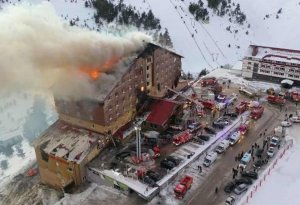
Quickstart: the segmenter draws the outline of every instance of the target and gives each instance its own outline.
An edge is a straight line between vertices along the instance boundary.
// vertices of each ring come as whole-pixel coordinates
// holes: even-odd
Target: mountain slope
[[[296,27],[300,14],[299,10],[300,6],[297,0],[286,1],[282,0],[263,1],[257,0],[248,1],[242,0],[225,0],[230,3],[232,9],[238,4],[240,4],[241,11],[246,14],[246,21],[243,25],[233,22],[229,22],[230,16],[226,15],[222,17],[218,16],[214,10],[208,8],[210,18],[209,23],[198,22],[189,11],[188,7],[191,2],[198,2],[198,0],[124,0],[125,4],[133,6],[139,12],[147,11],[151,9],[156,17],[160,19],[162,27],[168,29],[174,45],[174,49],[184,56],[183,63],[183,69],[187,71],[198,72],[203,68],[212,69],[228,63],[233,65],[238,60],[242,59],[246,49],[249,44],[257,44],[290,48],[295,49],[300,49],[300,41],[297,37],[298,31]],[[95,10],[84,6],[85,1],[69,0],[62,1],[56,0],[50,0],[57,12],[67,23],[78,16],[80,20],[77,25],[83,27],[87,27],[91,29],[107,29],[95,24],[93,17]],[[207,0],[203,0],[204,6],[207,9]],[[36,3],[41,2],[41,0],[35,0],[31,3]],[[282,10],[276,19],[277,13],[282,7]],[[114,0],[113,3],[118,4],[119,0]],[[11,2],[15,3],[19,0],[13,0]],[[230,25],[230,31],[227,30]],[[269,14],[269,18],[265,17]]]

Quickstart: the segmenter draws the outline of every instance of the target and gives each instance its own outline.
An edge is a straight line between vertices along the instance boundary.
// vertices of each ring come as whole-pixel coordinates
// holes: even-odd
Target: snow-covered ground
[[[188,10],[188,6],[190,2],[198,2],[198,0],[167,0],[163,1],[159,0],[123,0],[127,5],[131,5],[140,11],[147,11],[151,9],[156,17],[160,19],[162,27],[168,29],[174,45],[174,49],[184,56],[183,63],[183,69],[187,71],[198,72],[203,68],[212,69],[228,63],[233,65],[238,60],[242,59],[249,44],[260,44],[262,45],[284,47],[294,49],[300,49],[300,44],[298,36],[298,20],[300,17],[299,9],[300,5],[298,0],[269,0],[265,1],[257,0],[248,1],[236,0],[231,0],[233,8],[239,3],[242,12],[246,13],[246,21],[242,26],[233,21],[229,22],[229,16],[220,17],[215,14],[212,9],[209,9],[210,19],[209,23],[196,22]],[[93,16],[94,10],[91,8],[84,8],[84,0],[67,0],[63,1],[59,0],[49,0],[58,13],[67,23],[79,17],[78,26],[85,27],[97,30],[98,28],[94,21]],[[38,3],[43,0],[33,0],[29,3]],[[8,2],[17,3],[19,0],[11,0]],[[278,10],[282,9],[281,13],[276,17]],[[226,30],[229,25],[231,32]],[[206,7],[207,1],[202,1]],[[269,15],[268,19],[265,15]]]
[[[300,171],[300,137],[299,139],[300,124],[294,124],[287,132],[290,137],[294,139],[293,147],[280,159],[275,167],[259,189],[253,196],[253,198],[249,200],[249,204],[254,205],[262,205],[260,204],[269,205],[292,205],[299,204],[300,200],[299,190],[300,184],[300,179],[299,175]]]
[[[14,176],[23,171],[29,165],[35,161],[35,155],[34,150],[30,143],[36,136],[28,136],[33,133],[27,131],[39,123],[36,122],[43,120],[48,123],[43,125],[41,129],[45,129],[56,120],[57,116],[51,95],[35,92],[27,92],[22,92],[8,94],[6,93],[1,93],[0,110],[0,189],[6,183],[10,181]],[[38,119],[40,115],[45,117],[45,119]],[[41,105],[37,105],[37,98],[39,103],[43,103]],[[37,110],[38,106],[43,110]],[[37,132],[42,130],[36,129]],[[32,113],[36,113],[36,115],[32,115]],[[34,104],[37,107],[33,107]]]

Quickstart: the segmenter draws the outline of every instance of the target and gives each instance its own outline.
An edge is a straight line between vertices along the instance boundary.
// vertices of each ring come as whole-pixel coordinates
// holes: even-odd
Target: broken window
[[[45,152],[43,151],[45,150],[40,149],[42,159],[47,162],[48,162],[49,158],[48,154]]]

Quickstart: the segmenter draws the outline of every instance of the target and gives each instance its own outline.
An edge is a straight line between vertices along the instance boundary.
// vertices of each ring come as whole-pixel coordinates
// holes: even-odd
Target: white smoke
[[[121,36],[116,36],[85,30],[75,27],[70,27],[67,22],[63,22],[56,14],[51,4],[45,2],[41,4],[32,6],[25,5],[8,7],[1,11],[0,16],[0,89],[22,89],[47,88],[53,81],[59,81],[54,91],[59,91],[59,96],[83,97],[87,97],[92,95],[94,91],[90,86],[90,81],[87,75],[79,73],[78,70],[83,67],[87,68],[99,68],[107,61],[113,58],[121,58],[130,56],[140,50],[145,46],[145,42],[150,42],[151,38],[143,33],[137,32],[128,33]]]

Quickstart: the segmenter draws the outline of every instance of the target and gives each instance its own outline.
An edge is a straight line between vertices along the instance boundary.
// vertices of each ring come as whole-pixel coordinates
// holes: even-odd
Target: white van
[[[239,167],[243,167],[241,168],[245,169],[251,159],[251,154],[247,152],[243,155],[243,156],[241,160],[240,159]]]
[[[204,166],[209,167],[217,158],[217,153],[215,152],[210,152],[205,158],[203,164]]]
[[[231,146],[237,143],[241,136],[241,135],[240,131],[237,131],[233,133],[229,138],[230,139],[228,139]]]
[[[224,140],[221,142],[220,143],[217,147],[215,151],[219,154],[223,153],[224,152],[228,149],[229,145],[230,142],[228,140]]]

